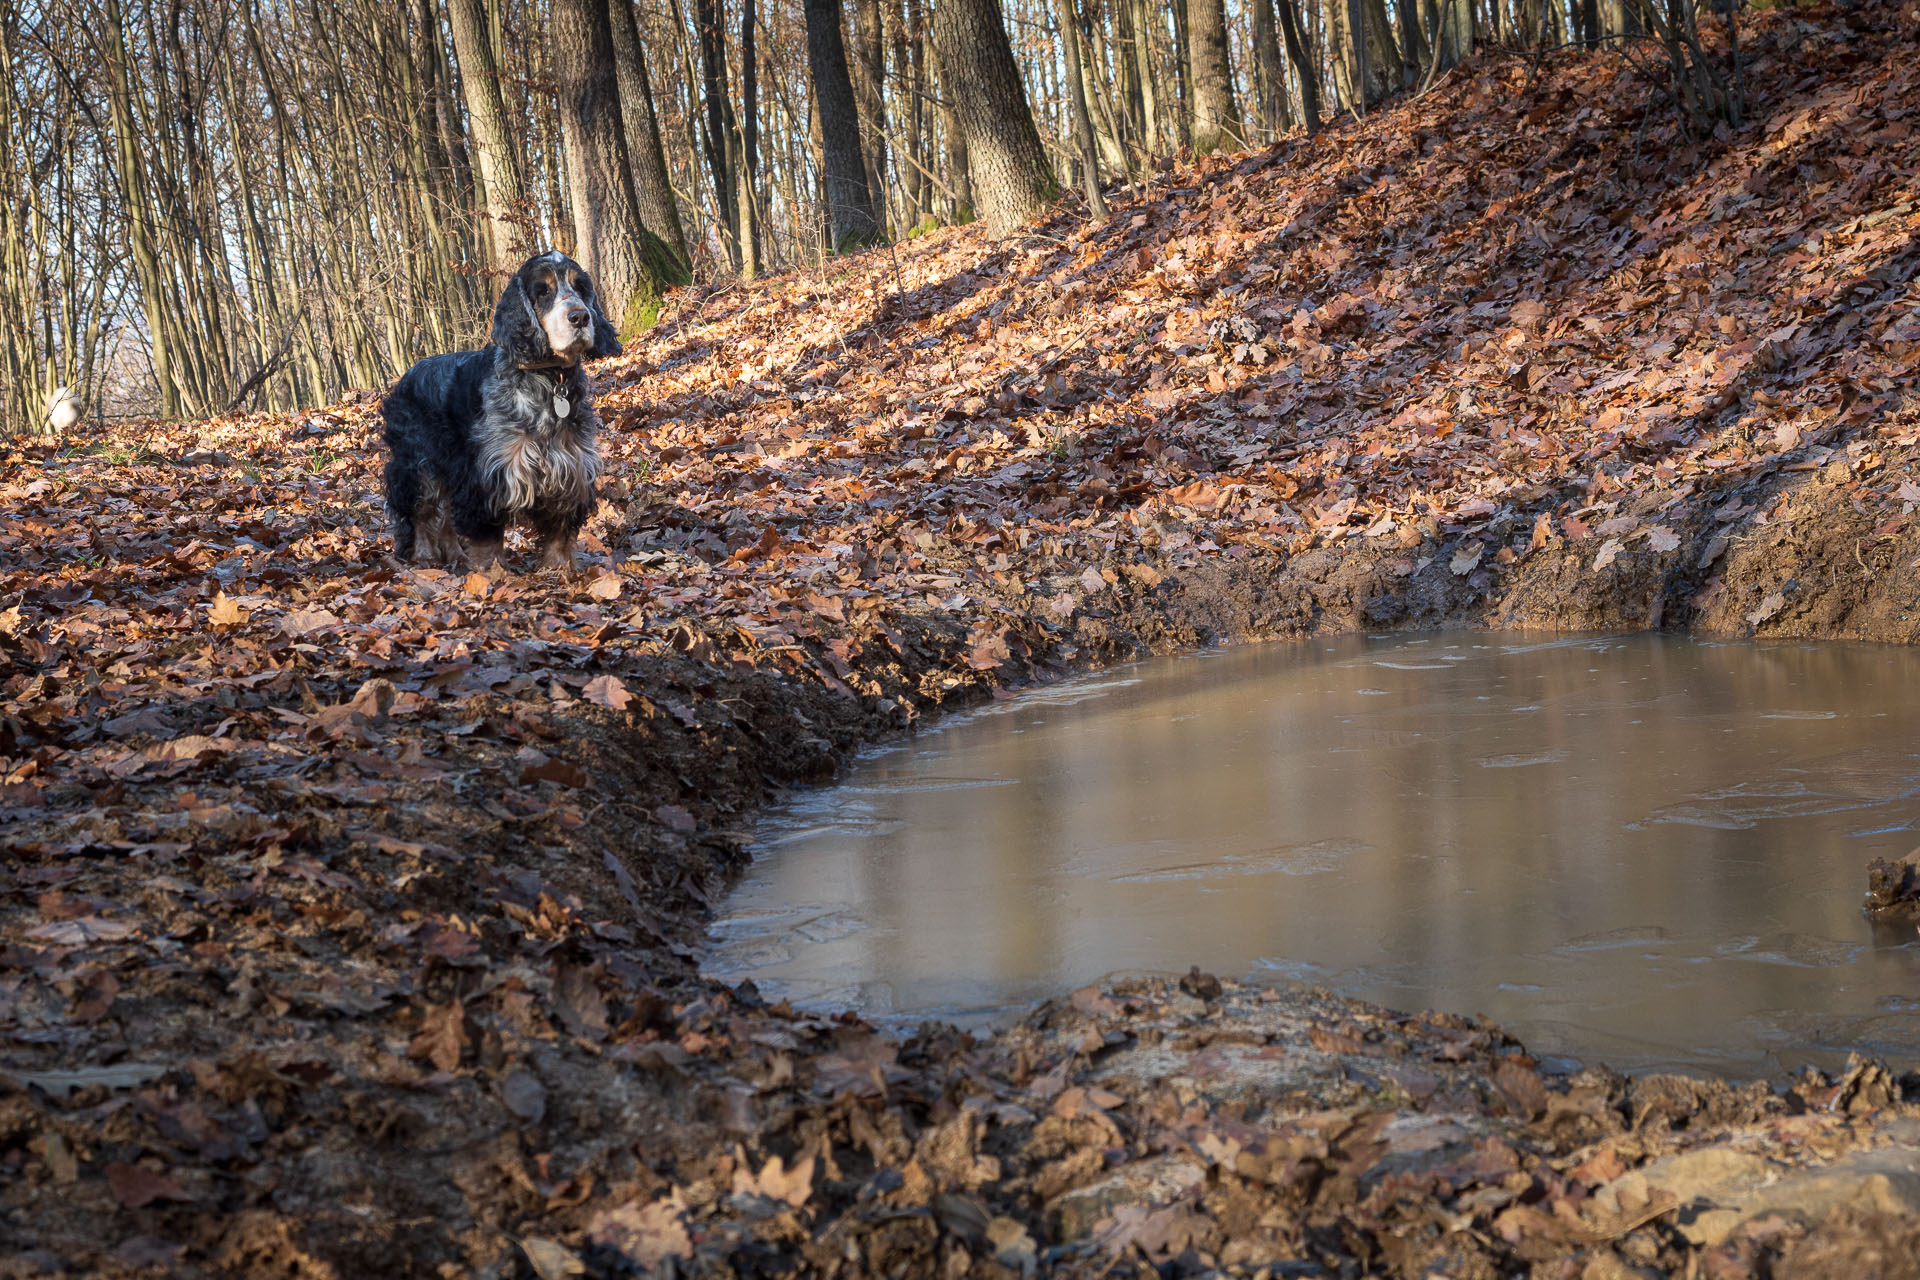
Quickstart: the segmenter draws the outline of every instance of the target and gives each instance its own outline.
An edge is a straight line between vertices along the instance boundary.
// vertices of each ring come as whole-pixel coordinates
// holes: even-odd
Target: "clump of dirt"
[[[1868,890],[1864,910],[1869,917],[1881,921],[1920,921],[1920,866],[1910,857],[1894,862],[1877,858],[1868,864]]]

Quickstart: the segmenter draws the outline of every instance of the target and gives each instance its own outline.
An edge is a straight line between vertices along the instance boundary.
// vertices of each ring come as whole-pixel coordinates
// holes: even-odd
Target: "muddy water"
[[[1480,634],[1317,641],[1158,661],[1011,700],[863,758],[841,785],[800,795],[764,822],[759,859],[718,920],[709,971],[809,1005],[858,1008],[872,1015],[982,1022],[1116,971],[1207,971],[1278,982],[1302,980],[1389,1005],[1485,1013],[1543,1052],[1635,1070],[1675,1068],[1745,1077],[1863,1049],[1907,1068],[1920,1056],[1920,946],[1911,932],[1874,931],[1859,915],[1866,861],[1920,844],[1920,654],[1892,649],[1716,645],[1663,636],[1568,640]]]

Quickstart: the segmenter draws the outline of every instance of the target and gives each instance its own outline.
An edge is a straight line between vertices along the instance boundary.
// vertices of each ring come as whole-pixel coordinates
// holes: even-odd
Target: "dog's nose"
[[[589,312],[583,307],[572,307],[567,312],[567,320],[576,328],[586,328],[590,317]]]

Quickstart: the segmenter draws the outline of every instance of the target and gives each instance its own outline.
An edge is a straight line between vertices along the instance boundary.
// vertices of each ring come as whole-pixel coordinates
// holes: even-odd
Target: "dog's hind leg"
[[[395,553],[403,561],[411,560],[415,554],[416,538],[415,517],[420,497],[420,477],[417,469],[396,455],[389,458],[384,471],[384,483]]]
[[[428,476],[422,485],[420,495],[414,509],[413,524],[422,547],[422,559],[427,562],[446,565],[457,563],[461,554],[461,540],[456,536],[444,487],[436,476]]]

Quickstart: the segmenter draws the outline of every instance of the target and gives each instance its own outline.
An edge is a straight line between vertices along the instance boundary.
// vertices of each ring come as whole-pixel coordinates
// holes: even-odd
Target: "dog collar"
[[[568,417],[572,410],[572,405],[567,397],[564,376],[556,373],[553,378],[552,406],[556,416],[563,419]],[[524,365],[520,368],[536,372],[543,372],[556,366],[550,365]],[[571,367],[562,365],[561,369]]]

